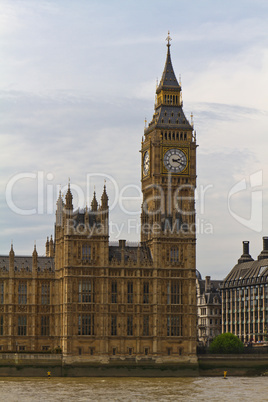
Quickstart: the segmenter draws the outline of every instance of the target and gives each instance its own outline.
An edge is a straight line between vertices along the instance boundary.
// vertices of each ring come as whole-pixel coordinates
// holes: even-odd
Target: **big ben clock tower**
[[[171,37],[167,36],[167,56],[164,71],[156,92],[156,99],[155,110],[152,120],[145,129],[141,152],[142,158],[141,176],[143,197],[141,220],[142,227],[141,234],[141,241],[146,242],[150,249],[155,264],[160,265],[170,262],[176,262],[181,266],[187,264],[188,268],[195,269],[195,212],[194,193],[196,185],[196,139],[193,127],[188,121],[183,111],[181,87],[176,78],[171,61],[170,48]]]
[[[172,65],[170,51],[171,39],[168,33],[167,42],[167,53],[165,65],[161,80],[156,90],[156,98],[155,109],[152,120],[145,129],[141,149],[141,177],[143,197],[141,220],[141,243],[149,247],[156,275],[162,284],[160,288],[165,289],[167,296],[158,295],[156,299],[162,306],[168,316],[172,303],[172,294],[180,294],[175,303],[181,306],[173,306],[179,314],[178,319],[171,316],[170,320],[179,320],[181,328],[180,337],[184,350],[190,355],[195,353],[196,339],[196,305],[195,272],[196,267],[195,258],[196,243],[195,218],[195,207],[194,194],[196,186],[196,138],[193,126],[187,119],[183,111],[181,84],[177,80]]]

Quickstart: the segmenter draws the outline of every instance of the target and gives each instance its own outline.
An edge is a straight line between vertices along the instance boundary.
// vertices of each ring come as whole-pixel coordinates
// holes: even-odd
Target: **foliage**
[[[226,333],[219,335],[215,338],[214,339],[211,344],[209,350],[211,353],[228,354],[242,353],[244,348],[244,346],[242,342],[238,337],[231,333]]]

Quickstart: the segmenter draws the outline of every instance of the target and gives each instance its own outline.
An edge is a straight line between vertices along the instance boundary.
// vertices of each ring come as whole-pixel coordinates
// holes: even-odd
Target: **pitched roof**
[[[158,93],[163,89],[167,89],[165,90],[172,89],[176,89],[181,90],[181,88],[177,80],[173,67],[171,59],[170,50],[170,43],[166,46],[168,47],[166,61],[163,73],[158,87],[156,93]]]
[[[14,270],[16,271],[20,271],[23,269],[26,271],[32,272],[33,261],[32,260],[32,256],[15,256],[14,259]],[[47,270],[54,272],[55,271],[54,260],[55,259],[51,257],[39,256],[37,258],[37,267],[38,271],[42,271]],[[5,271],[9,271],[9,256],[0,256],[0,270]]]
[[[224,280],[224,286],[240,285],[245,284],[251,282],[268,282],[268,259],[263,259],[255,261],[249,261],[244,263],[240,263],[236,264]]]

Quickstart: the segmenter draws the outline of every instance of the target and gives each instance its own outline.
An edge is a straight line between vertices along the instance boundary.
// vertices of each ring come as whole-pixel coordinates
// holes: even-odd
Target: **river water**
[[[141,401],[250,401],[268,401],[268,377],[230,377],[226,379],[215,377],[181,378],[55,378],[2,378],[0,380],[0,401],[10,402],[21,401],[105,401],[122,401],[126,402]]]

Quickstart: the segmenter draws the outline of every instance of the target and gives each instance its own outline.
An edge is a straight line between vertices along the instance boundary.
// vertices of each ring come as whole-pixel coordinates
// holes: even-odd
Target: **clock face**
[[[149,167],[150,161],[149,153],[147,150],[144,154],[143,163],[143,173],[145,177],[147,175],[149,171]]]
[[[173,148],[175,149],[169,149],[164,155],[164,165],[167,170],[173,173],[177,173],[181,172],[186,168],[187,164],[187,158],[185,154],[182,150]]]

